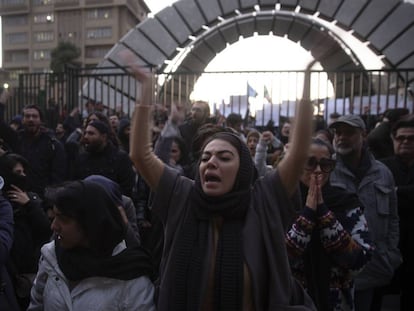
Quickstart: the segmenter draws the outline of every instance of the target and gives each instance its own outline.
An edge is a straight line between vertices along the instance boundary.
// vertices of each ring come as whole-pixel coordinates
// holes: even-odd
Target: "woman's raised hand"
[[[140,66],[136,63],[134,55],[131,51],[127,50],[123,50],[118,54],[120,58],[124,64],[127,68],[128,72],[141,84],[141,96],[140,103],[146,105],[150,105],[152,101],[153,89],[153,75],[151,71],[148,67],[144,67]]]

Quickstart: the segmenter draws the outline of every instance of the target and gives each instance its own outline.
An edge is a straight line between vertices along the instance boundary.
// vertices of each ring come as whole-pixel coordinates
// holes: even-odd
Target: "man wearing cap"
[[[135,173],[129,155],[124,151],[113,145],[109,137],[110,129],[108,124],[98,120],[94,120],[88,124],[83,134],[81,142],[84,146],[84,150],[80,153],[73,166],[72,179],[82,179],[92,175],[101,175],[106,177],[119,184],[124,195],[131,196],[135,178]]]
[[[335,168],[330,177],[332,185],[338,186],[357,193],[364,209],[365,216],[367,220],[372,239],[375,245],[375,249],[371,260],[355,278],[355,311],[372,311],[373,300],[375,288],[389,284],[395,269],[401,264],[401,255],[398,248],[399,232],[399,219],[397,209],[397,203],[394,180],[390,170],[382,163],[376,160],[366,147],[365,138],[365,123],[358,115],[345,115],[340,117],[328,127],[334,131],[334,146],[336,151],[337,163]]]

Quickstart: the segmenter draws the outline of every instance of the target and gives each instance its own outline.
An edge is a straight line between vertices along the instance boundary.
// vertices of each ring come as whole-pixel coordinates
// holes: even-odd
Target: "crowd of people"
[[[0,100],[0,310],[290,310],[330,310],[380,311],[382,296],[391,293],[399,293],[401,310],[408,310],[410,305],[408,294],[413,235],[409,228],[414,191],[414,116],[406,109],[394,109],[386,112],[382,121],[374,129],[368,129],[364,120],[358,115],[339,115],[321,127],[316,128],[309,96],[310,83],[309,70],[305,76],[302,99],[297,105],[295,117],[280,124],[279,130],[243,127],[243,118],[235,112],[224,118],[212,117],[208,103],[196,100],[188,113],[181,104],[172,103],[168,111],[154,112],[151,90],[152,76],[134,65],[129,68],[142,89],[141,98],[131,118],[102,110],[89,101],[83,112],[76,108],[52,130],[45,124],[42,111],[37,105],[26,105],[18,119],[4,120],[4,111],[7,107],[7,94],[2,93]]]

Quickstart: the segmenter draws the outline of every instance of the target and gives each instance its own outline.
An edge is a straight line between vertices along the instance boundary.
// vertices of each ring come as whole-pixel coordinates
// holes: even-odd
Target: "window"
[[[103,58],[111,48],[111,46],[95,46],[91,47],[86,47],[85,52],[85,56],[88,58]]]
[[[23,32],[19,33],[11,33],[6,35],[6,42],[10,44],[16,44],[27,43],[28,41],[28,36],[26,32]]]
[[[34,41],[37,42],[49,42],[54,40],[54,33],[51,31],[46,31],[44,32],[35,32],[34,35]]]
[[[0,0],[0,6],[14,6],[23,4],[27,4],[25,2],[27,1],[23,0]]]
[[[104,27],[102,28],[96,28],[88,29],[87,32],[86,37],[89,39],[93,39],[108,38],[112,37],[112,28],[110,27]]]
[[[21,69],[17,69],[9,72],[9,76],[10,80],[18,80],[20,74],[26,73],[27,71],[28,70]]]
[[[111,9],[103,8],[99,8],[95,9],[92,9],[87,11],[87,18],[90,19],[108,19],[112,17],[112,11]]]
[[[45,23],[52,22],[54,21],[54,17],[53,13],[41,13],[43,14],[38,14],[34,15],[34,23]]]
[[[28,51],[22,50],[20,51],[7,51],[4,56],[4,62],[24,62],[28,61]]]
[[[33,5],[37,6],[46,5],[50,5],[54,3],[54,1],[52,0],[32,0]]]
[[[16,16],[4,16],[2,17],[4,24],[4,25],[11,26],[23,26],[28,24],[28,21],[27,16],[23,15],[18,15]]]
[[[33,54],[33,59],[36,60],[50,60],[51,56],[51,54],[50,50],[35,50]]]

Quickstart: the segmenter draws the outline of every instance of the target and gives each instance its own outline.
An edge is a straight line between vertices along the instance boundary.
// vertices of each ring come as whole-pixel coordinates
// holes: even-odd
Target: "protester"
[[[414,194],[414,114],[409,114],[395,123],[392,129],[392,136],[394,155],[385,159],[381,160],[391,171],[395,180],[398,206],[398,211],[400,222],[400,234],[399,247],[402,253],[403,261],[401,265],[397,270],[391,283],[389,288],[383,289],[389,293],[400,293],[400,311],[406,311],[411,310],[412,306],[411,296],[411,288],[412,276],[414,275],[413,262],[414,232],[411,227],[411,223],[414,216],[413,212]]]
[[[55,215],[51,227],[55,235],[55,239],[42,247],[42,256],[39,262],[39,269],[31,293],[31,302],[28,310],[86,310],[91,311],[132,310],[155,310],[153,299],[154,289],[151,279],[153,271],[152,264],[147,252],[138,247],[132,248],[126,247],[125,240],[126,227],[118,209],[106,192],[103,187],[96,183],[85,181],[74,181],[47,192],[49,198],[54,204],[53,208]]]
[[[14,238],[12,247],[10,253],[10,259],[7,266],[12,280],[20,307],[25,310],[29,304],[30,298],[30,290],[37,271],[40,254],[40,249],[44,243],[49,241],[52,233],[50,229],[50,224],[44,209],[43,201],[37,193],[31,192],[28,186],[26,172],[30,166],[26,159],[18,154],[8,153],[0,157],[0,175],[4,179],[3,193],[12,206],[14,223],[13,228]]]
[[[292,220],[292,196],[296,189],[301,169],[305,160],[312,129],[312,106],[309,100],[309,72],[305,81],[304,98],[298,106],[291,150],[277,169],[252,185],[254,165],[246,145],[238,136],[228,132],[220,132],[207,139],[202,148],[201,159],[195,181],[188,179],[158,159],[151,150],[150,132],[151,92],[151,78],[134,64],[131,69],[136,79],[142,84],[141,103],[136,105],[132,123],[130,155],[137,169],[155,193],[152,212],[157,212],[164,225],[165,241],[159,283],[158,310],[197,310],[201,308],[208,310],[272,310],[292,308],[296,310],[315,310],[313,302],[294,278],[290,271],[284,237],[288,225]]]
[[[22,123],[23,129],[18,132],[11,128],[0,118],[0,134],[6,143],[11,147],[11,151],[22,155],[31,164],[31,170],[27,172],[28,183],[31,189],[42,197],[47,186],[62,182],[67,176],[67,166],[65,150],[63,146],[55,136],[53,131],[43,126],[43,114],[40,108],[36,105],[28,105],[23,108],[23,116]],[[0,102],[0,107],[5,104]]]
[[[340,117],[329,126],[334,131],[334,145],[336,153],[337,162],[330,178],[332,184],[357,194],[364,208],[364,212],[375,248],[371,259],[361,272],[355,278],[355,305],[356,311],[365,311],[370,310],[374,302],[374,294],[376,289],[388,284],[391,280],[395,270],[401,263],[401,255],[398,248],[399,234],[399,221],[394,179],[389,169],[382,163],[376,160],[367,148],[365,140],[366,128],[364,121],[357,115],[345,115]]]
[[[319,139],[313,139],[304,171],[301,177],[300,189],[304,206],[298,213],[297,217],[286,236],[287,244],[292,270],[295,276],[300,280],[311,296],[319,311],[344,310],[354,310],[354,276],[363,268],[370,258],[373,247],[370,240],[368,226],[360,203],[356,194],[349,193],[344,189],[330,185],[329,179],[330,172],[334,169],[333,148],[330,144]]]

